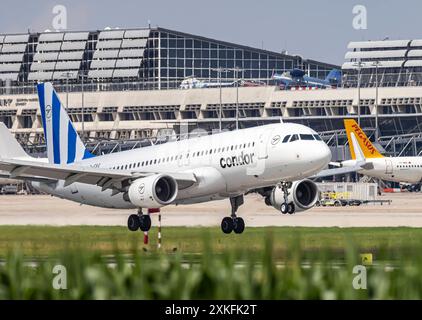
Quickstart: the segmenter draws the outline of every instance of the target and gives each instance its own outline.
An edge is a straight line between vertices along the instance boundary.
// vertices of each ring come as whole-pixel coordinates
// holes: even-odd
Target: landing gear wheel
[[[149,215],[143,215],[139,216],[139,221],[140,225],[139,226],[140,230],[146,232],[144,231],[149,231],[151,227],[151,219]]]
[[[282,214],[286,214],[288,211],[288,205],[285,201],[285,203],[282,203],[280,209],[280,210]]]
[[[140,227],[140,220],[138,215],[134,214],[133,214],[128,217],[128,223],[127,221],[128,229],[131,231],[137,231]]]
[[[245,224],[243,218],[239,217],[237,217],[233,219],[233,231],[237,234],[242,234],[245,228]]]
[[[287,210],[289,214],[294,214],[295,212],[295,205],[293,203],[289,203],[288,206],[288,210]]]
[[[234,222],[232,218],[230,217],[224,217],[221,223],[221,228],[224,234],[229,234],[233,231],[234,227]]]

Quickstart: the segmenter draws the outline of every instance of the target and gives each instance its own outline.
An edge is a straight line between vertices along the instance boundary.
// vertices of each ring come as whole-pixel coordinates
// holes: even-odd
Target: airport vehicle
[[[257,192],[265,196],[266,202],[284,213],[307,210],[314,206],[318,196],[318,190],[315,183],[304,178],[317,173],[329,164],[332,153],[316,132],[306,126],[288,123],[274,124],[211,135],[98,156],[91,154],[84,146],[58,97],[51,83],[41,83],[37,86],[47,149],[48,159],[34,159],[27,155],[10,133],[4,124],[0,123],[0,168],[10,178],[29,179],[35,188],[43,192],[84,204],[109,208],[139,209],[137,213],[129,216],[128,227],[131,231],[148,231],[151,225],[149,214],[143,214],[142,208],[158,208],[169,205],[189,204],[229,198],[231,205],[231,216],[223,218],[221,226],[224,233],[243,233],[244,220],[236,215],[237,210],[243,203],[243,195],[248,192]]]
[[[300,86],[306,86],[324,88],[330,88],[339,86],[341,83],[341,71],[337,69],[332,69],[326,77],[325,79],[321,79],[307,76],[304,70],[297,69],[293,69],[293,70],[285,72],[281,74],[274,73],[272,76],[273,79],[278,80],[283,84],[286,88],[299,85]]]
[[[417,156],[413,157],[385,157],[379,152],[359,126],[354,119],[345,119],[344,123],[348,139],[351,156],[352,159],[341,162],[342,167],[355,166],[360,166],[359,173],[389,181],[398,182],[403,182],[413,184],[419,184],[422,180],[422,157]]]
[[[6,185],[2,187],[0,191],[0,194],[8,195],[17,194],[18,190],[17,186],[15,185]]]

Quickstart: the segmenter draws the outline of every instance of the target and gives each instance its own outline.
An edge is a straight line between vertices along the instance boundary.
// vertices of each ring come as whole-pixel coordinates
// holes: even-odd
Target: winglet
[[[24,151],[22,147],[18,142],[13,136],[9,130],[3,122],[0,122],[0,158],[6,159],[23,158],[29,158],[28,154]]]
[[[368,158],[380,158],[384,157],[373,145],[369,139],[363,131],[356,122],[355,120],[351,119],[345,119],[344,123],[349,144],[351,156],[353,160],[359,157],[363,157],[363,159]]]
[[[60,164],[70,164],[88,158],[94,157],[85,147],[77,133],[75,128],[51,83],[47,82],[45,83],[39,83],[37,86],[38,95],[42,119],[44,132],[47,148],[47,152],[49,163]]]

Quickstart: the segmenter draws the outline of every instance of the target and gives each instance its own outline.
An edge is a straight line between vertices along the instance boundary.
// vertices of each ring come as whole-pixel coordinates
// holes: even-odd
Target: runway
[[[335,227],[394,227],[399,226],[422,227],[422,194],[416,193],[402,193],[398,194],[385,194],[379,199],[392,199],[392,205],[364,205],[357,207],[336,207],[314,208],[305,212],[300,212],[293,215],[283,215],[272,207],[267,207],[262,198],[256,195],[248,195],[245,199],[245,204],[239,209],[238,214],[244,218],[246,225],[250,227],[273,226]],[[4,196],[0,197],[0,225],[51,225],[55,226],[74,225],[108,225],[125,226],[130,210],[103,209],[79,204],[45,195],[27,196]],[[162,226],[218,226],[224,216],[229,215],[230,209],[229,200],[185,206],[170,206],[162,209]],[[157,216],[155,213],[152,217],[153,224],[157,224]]]

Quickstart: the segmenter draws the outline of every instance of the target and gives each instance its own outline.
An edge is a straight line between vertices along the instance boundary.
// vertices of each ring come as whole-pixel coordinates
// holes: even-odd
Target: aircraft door
[[[393,165],[391,160],[389,159],[387,159],[385,160],[386,164],[386,169],[385,173],[388,174],[392,174],[393,172]]]
[[[258,159],[263,160],[268,158],[268,144],[270,136],[272,130],[264,130],[266,131],[262,132],[259,138],[258,151]]]

